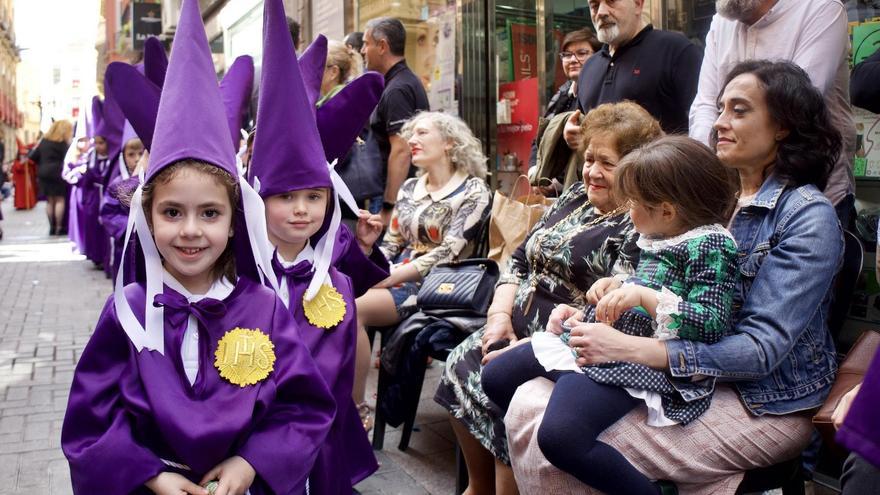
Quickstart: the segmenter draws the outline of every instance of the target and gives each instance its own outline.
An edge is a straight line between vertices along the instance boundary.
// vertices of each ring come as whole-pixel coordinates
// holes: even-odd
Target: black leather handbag
[[[417,302],[420,310],[454,309],[482,314],[486,313],[494,295],[494,289],[499,277],[499,268],[495,261],[484,258],[475,258],[448,263],[440,264],[431,269],[422,284],[417,296]]]

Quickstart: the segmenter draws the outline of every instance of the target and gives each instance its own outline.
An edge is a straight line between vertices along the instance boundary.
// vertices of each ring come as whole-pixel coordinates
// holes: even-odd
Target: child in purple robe
[[[382,230],[381,220],[364,212],[358,225],[356,237],[347,231],[340,235],[340,181],[328,164],[315,117],[314,102],[308,93],[286,24],[283,5],[280,0],[267,0],[264,5],[263,60],[256,134],[248,170],[249,179],[265,201],[269,239],[276,249],[272,262],[279,281],[278,293],[296,322],[336,402],[337,416],[309,476],[309,486],[311,494],[350,494],[353,485],[371,475],[378,466],[352,397],[357,343],[357,324],[354,289],[351,278],[337,267],[344,266],[350,269],[365,265],[345,259],[355,253],[364,264],[373,265],[367,257]],[[381,93],[381,85],[369,78],[354,84],[350,91],[360,91],[363,109],[348,108],[350,120],[364,119],[353,126],[362,126]],[[326,40],[322,37],[308,50],[325,50],[320,62],[326,60]]]
[[[105,264],[105,270],[109,278],[115,278],[120,264],[129,213],[129,206],[124,200],[131,187],[127,185],[137,174],[137,166],[145,151],[142,141],[137,136],[125,140],[122,152],[118,161],[117,177],[110,182],[106,188],[100,210],[100,221],[109,238],[108,253]]]
[[[313,464],[333,420],[336,406],[291,316],[270,286],[277,286],[266,244],[265,210],[259,196],[237,173],[197,0],[184,0],[160,104],[145,182],[133,192],[126,239],[135,235],[142,250],[145,278],[123,287],[124,272],[117,276],[116,287],[76,368],[62,432],[62,449],[69,460],[74,494],[173,493],[208,494],[207,485],[213,485],[217,492],[250,495],[303,493]]]

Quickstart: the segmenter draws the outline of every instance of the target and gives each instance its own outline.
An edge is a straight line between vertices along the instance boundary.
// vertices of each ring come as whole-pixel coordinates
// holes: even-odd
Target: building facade
[[[14,18],[14,0],[0,0],[0,138],[3,144],[3,153],[1,157],[3,162],[10,160],[14,157],[16,146],[16,130],[23,124],[23,116],[19,109],[17,94],[17,68],[20,61],[19,50],[15,43]]]

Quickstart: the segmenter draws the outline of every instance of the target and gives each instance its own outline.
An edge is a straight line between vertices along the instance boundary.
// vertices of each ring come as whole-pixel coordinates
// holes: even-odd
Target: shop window
[[[403,0],[392,2],[380,0],[360,0],[358,22],[361,31],[369,20],[380,17],[394,17],[402,22],[406,30],[405,58],[409,67],[419,78],[424,86],[429,99],[431,109],[459,114],[458,100],[456,93],[456,27],[455,2],[447,0]]]

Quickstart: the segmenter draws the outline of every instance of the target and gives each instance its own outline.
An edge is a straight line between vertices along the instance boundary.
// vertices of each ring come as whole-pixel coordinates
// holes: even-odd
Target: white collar
[[[278,261],[285,269],[304,261],[313,262],[315,253],[313,248],[308,241],[305,246],[295,258],[293,261],[286,261],[277,249],[275,254]]]
[[[187,290],[177,279],[166,270],[164,272],[164,283],[173,290],[181,294],[190,302],[196,302],[205,298],[210,298],[222,301],[228,297],[234,289],[234,285],[229,282],[225,276],[221,276],[214,282],[206,293],[202,295],[196,295]]]
[[[652,238],[645,236],[640,236],[637,242],[637,246],[644,251],[655,252],[675,246],[687,241],[715,233],[723,235],[729,238],[735,242],[735,240],[730,232],[725,228],[718,224],[700,226],[679,235],[671,237],[656,238]]]
[[[429,192],[426,187],[427,183],[427,172],[418,178],[413,193],[414,200],[420,200],[429,195],[433,201],[438,201],[443,199],[448,196],[458,188],[463,183],[467,180],[468,176],[463,170],[456,170],[455,172],[441,189],[435,191]]]

